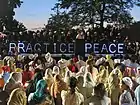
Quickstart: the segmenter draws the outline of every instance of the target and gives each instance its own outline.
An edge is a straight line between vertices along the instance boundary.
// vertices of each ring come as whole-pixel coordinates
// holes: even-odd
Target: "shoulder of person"
[[[68,93],[68,91],[62,90],[61,93],[61,97],[65,97]]]

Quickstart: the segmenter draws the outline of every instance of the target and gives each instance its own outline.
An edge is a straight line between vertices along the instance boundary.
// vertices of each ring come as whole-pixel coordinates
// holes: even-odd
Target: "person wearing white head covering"
[[[71,76],[71,71],[69,70],[67,71],[66,71],[64,79],[64,82],[68,84],[69,83],[69,79]]]
[[[132,89],[133,85],[133,83],[131,79],[132,78],[126,77],[125,77],[122,79],[121,88],[123,92],[120,97],[119,101],[119,105],[136,105],[136,101],[135,96],[131,89]]]
[[[54,79],[52,75],[52,71],[49,67],[47,70],[46,68],[45,75],[43,78],[47,83],[48,85],[48,89],[50,93],[51,91],[51,87],[54,81],[53,79]]]
[[[136,82],[139,84],[135,90],[134,94],[135,92],[135,95],[137,103],[137,105],[140,105],[140,78],[137,78]]]
[[[86,72],[88,73],[85,73],[84,78],[84,82],[83,87],[87,88],[86,89],[86,94],[87,98],[91,97],[92,94],[91,94],[93,90],[94,85],[95,87],[95,82],[93,81],[92,76],[90,72]]]
[[[124,61],[120,62],[126,66],[129,66],[131,64],[131,60],[130,60],[128,55],[127,55],[124,57]]]
[[[79,76],[84,76],[85,73],[88,72],[86,68],[86,66],[82,66],[79,71],[80,72],[76,73],[77,78]]]
[[[98,66],[104,62],[105,62],[105,58],[103,56],[102,58],[98,59],[95,64],[97,66]]]
[[[28,56],[30,60],[33,60],[34,59],[34,55],[32,54],[31,54]]]
[[[16,88],[20,88],[23,87],[22,84],[22,74],[18,72],[19,73],[15,72],[12,72],[14,73],[11,73],[8,81],[5,85],[3,89],[5,91],[9,94]]]
[[[137,75],[136,82],[139,84],[135,90],[135,94],[137,102],[137,105],[140,105],[140,67],[138,67],[137,70]]]
[[[83,87],[84,81],[84,77],[82,76],[78,76],[77,79],[77,88],[76,88],[78,92],[82,94],[83,95],[85,100],[87,99],[86,92],[86,87]]]
[[[114,71],[110,73],[108,80],[108,86],[107,91],[108,89],[109,96],[111,99],[111,104],[114,105],[118,105],[119,103],[119,98],[121,91],[119,85],[120,80],[119,75],[119,71],[115,70]]]
[[[60,74],[60,70],[58,66],[54,66],[53,69],[52,74],[55,75],[59,75]]]
[[[68,69],[67,64],[68,63],[67,60],[63,59],[62,59],[58,61],[58,67],[59,65],[61,75],[64,77],[67,70]]]
[[[56,64],[55,60],[53,59],[50,53],[48,53],[45,55],[46,63],[45,61],[45,66],[46,68],[50,68]]]

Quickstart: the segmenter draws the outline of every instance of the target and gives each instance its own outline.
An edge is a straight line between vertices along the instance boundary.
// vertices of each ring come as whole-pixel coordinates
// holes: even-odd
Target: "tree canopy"
[[[130,13],[130,10],[135,6],[140,6],[140,0],[58,0],[58,1],[54,7],[53,10],[59,9],[57,10],[65,12],[65,16],[67,15],[67,17],[65,17],[68,21],[67,23],[68,25],[68,22],[73,26],[81,25],[84,26],[88,24],[92,25],[97,24],[102,28],[104,26],[104,22],[111,23],[113,23],[123,25],[128,25],[132,23],[133,18]],[[56,18],[62,13],[57,14],[53,15],[53,19],[55,17],[56,20],[59,19],[60,18]],[[55,20],[51,19],[54,21],[55,21]],[[64,23],[65,24],[63,21],[62,24]]]
[[[0,0],[0,11],[1,9],[0,14],[0,20],[1,32],[3,30],[2,27],[5,26],[5,28],[9,31],[13,31],[13,28],[15,28],[15,23],[17,27],[18,25],[16,24],[20,23],[18,21],[14,19],[15,12],[14,9],[20,7],[23,2],[24,1],[18,0]]]

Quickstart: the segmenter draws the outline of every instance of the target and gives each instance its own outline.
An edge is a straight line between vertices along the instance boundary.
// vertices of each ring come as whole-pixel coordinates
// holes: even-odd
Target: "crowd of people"
[[[135,41],[130,40],[128,36],[119,34],[121,33],[123,29],[116,26],[113,26],[109,25],[103,29],[103,31],[100,30],[100,27],[89,28],[85,30],[86,29],[81,28],[77,29],[59,30],[55,30],[50,28],[46,26],[47,27],[43,29],[39,31],[40,30],[35,31],[31,31],[17,32],[10,32],[4,31],[3,33],[7,35],[6,37],[2,38],[0,38],[0,51],[4,53],[8,51],[8,46],[10,42],[16,42],[20,41],[31,42],[68,42],[73,42],[77,39],[82,39],[86,41],[87,42],[94,42],[92,43],[101,42],[110,42],[117,43],[122,42],[126,45],[126,49],[127,53],[135,54],[138,52],[140,43],[136,44]]]
[[[120,59],[113,57],[109,55],[103,56],[98,56],[93,54],[88,56],[89,57],[85,60],[80,56],[76,56],[69,58],[65,58],[65,56],[62,56],[61,59],[57,60],[52,57],[50,53],[48,53],[44,56],[36,54],[31,54],[28,56],[23,56],[19,55],[13,56],[7,56],[0,60],[0,105],[140,105],[140,66],[137,61],[137,57],[133,55],[126,55]]]

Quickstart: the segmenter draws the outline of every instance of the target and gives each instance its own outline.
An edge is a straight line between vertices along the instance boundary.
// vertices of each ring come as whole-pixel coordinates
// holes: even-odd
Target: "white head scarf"
[[[125,76],[122,80],[125,84],[126,85],[131,89],[132,89],[133,85],[133,83],[131,79],[132,78],[126,77]]]
[[[86,72],[84,76],[84,82],[83,87],[88,87],[86,86],[94,87],[95,86],[95,82],[93,81],[92,76],[90,72]],[[88,85],[89,84],[91,85]]]
[[[87,66],[82,66],[79,71],[76,75],[77,77],[80,76],[85,76],[83,75],[87,72],[86,67]]]
[[[104,63],[106,59],[103,57],[99,59],[98,59],[95,64],[97,66],[103,63],[103,61]]]
[[[62,69],[66,67],[67,65],[67,60],[63,59],[62,59],[58,61],[58,66]]]
[[[137,67],[136,71],[137,69],[137,75],[139,78],[140,74],[140,67]]]
[[[52,75],[52,71],[49,67],[48,69],[46,69],[45,73],[45,77],[50,77],[48,76]]]
[[[54,75],[60,74],[60,70],[58,66],[54,66],[53,69],[53,70],[52,74],[56,74]]]
[[[45,56],[46,61],[51,63],[52,61],[53,63],[53,58],[52,58],[50,53],[47,53]]]
[[[34,55],[32,54],[31,53],[28,57],[30,58],[28,59],[32,59],[30,60],[34,59]]]
[[[9,80],[8,78],[8,82],[9,82],[13,81],[15,84],[18,83],[22,83],[22,74],[19,72],[12,72],[10,75]]]
[[[69,71],[66,71],[65,75],[64,80],[65,83],[69,83],[69,79],[71,76],[71,71],[67,70]]]

